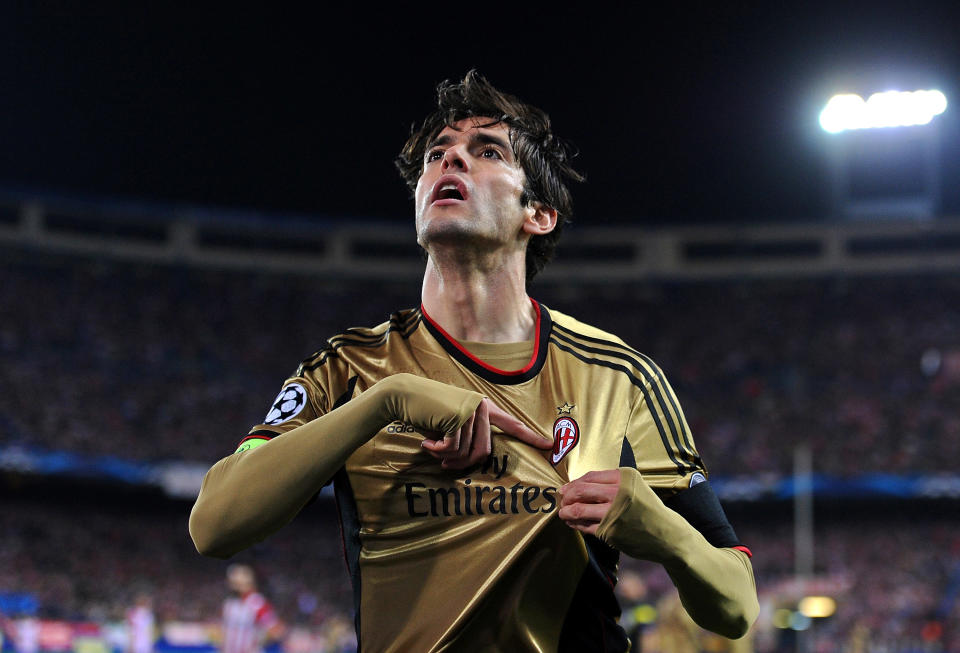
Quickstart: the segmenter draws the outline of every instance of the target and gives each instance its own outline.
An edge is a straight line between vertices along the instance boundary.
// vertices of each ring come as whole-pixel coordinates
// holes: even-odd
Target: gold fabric
[[[629,556],[662,563],[677,587],[682,603],[695,622],[704,628],[734,639],[743,636],[756,619],[759,609],[751,562],[745,552],[735,549],[714,547],[678,514],[666,507],[636,469],[622,468],[620,485],[616,499],[598,529],[598,537]]]
[[[251,437],[273,438],[267,444],[226,458],[211,469],[191,520],[210,554],[228,554],[277,530],[342,466],[355,504],[359,539],[360,644],[367,651],[556,651],[567,610],[589,558],[583,537],[554,517],[559,504],[558,487],[590,471],[617,468],[625,455],[635,460],[648,485],[665,495],[687,487],[692,474],[705,472],[676,399],[658,367],[616,337],[540,306],[543,324],[535,344],[451,343],[416,310],[401,311],[374,329],[354,329],[330,339],[327,346],[303,362],[286,384],[298,383],[309,395],[306,406],[286,422],[253,426]],[[482,464],[464,471],[446,470],[421,447],[423,425],[409,416],[419,411],[415,393],[378,392],[385,380],[402,373],[427,378],[486,397],[552,442],[557,432],[572,446],[556,457],[497,433],[491,456]],[[469,416],[469,403],[467,412],[445,417],[449,425]],[[457,352],[457,346],[481,354],[473,358]],[[436,410],[450,414],[449,403]]]

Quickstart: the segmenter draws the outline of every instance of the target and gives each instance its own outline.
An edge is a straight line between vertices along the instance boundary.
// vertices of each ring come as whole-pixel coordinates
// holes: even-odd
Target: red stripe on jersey
[[[532,354],[528,364],[519,370],[507,371],[492,366],[479,359],[459,343],[456,339],[451,336],[436,322],[430,317],[421,304],[421,312],[426,320],[435,328],[456,348],[476,364],[489,371],[500,375],[511,376],[521,375],[531,370],[537,361],[540,344],[541,309],[538,303],[533,299],[529,298],[535,310],[536,316],[534,345]]]
[[[750,549],[748,547],[744,546],[736,546],[731,548],[738,550],[739,550],[747,554],[749,558],[752,558],[752,553]]]

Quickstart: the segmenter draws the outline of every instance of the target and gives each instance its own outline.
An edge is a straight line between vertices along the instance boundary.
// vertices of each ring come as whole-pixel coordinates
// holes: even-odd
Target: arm
[[[748,554],[738,549],[714,546],[680,514],[665,505],[636,469],[626,468],[591,473],[561,488],[560,517],[573,528],[591,534],[632,557],[654,561],[663,565],[678,589],[683,606],[698,625],[729,638],[737,638],[744,635],[755,620],[759,610],[753,573]]]
[[[190,515],[189,530],[198,551],[205,555],[225,558],[261,540],[290,521],[344,464],[352,453],[393,420],[400,420],[426,430],[442,433],[455,432],[471,417],[483,398],[480,394],[407,374],[397,374],[382,380],[354,399],[320,417],[287,432],[254,449],[235,453],[217,462],[205,476],[200,493]]]
[[[217,462],[206,474],[197,500],[190,514],[189,530],[198,551],[205,555],[225,558],[263,539],[289,522],[346,462],[350,455],[392,421],[399,420],[424,431],[443,436],[442,441],[424,440],[424,451],[443,461],[444,468],[461,468],[480,461],[490,452],[490,425],[498,426],[505,433],[537,448],[550,448],[551,443],[477,393],[409,374],[396,374],[378,382],[361,395],[326,414],[305,423],[252,449],[237,452]]]

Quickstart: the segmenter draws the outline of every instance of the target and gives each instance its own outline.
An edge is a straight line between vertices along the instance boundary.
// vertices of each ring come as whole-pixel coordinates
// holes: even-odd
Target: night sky
[[[410,128],[432,108],[435,83],[475,67],[497,85],[549,111],[557,133],[579,148],[578,167],[589,180],[574,192],[577,221],[585,224],[821,220],[827,213],[826,135],[817,125],[818,112],[833,92],[939,87],[952,103],[943,117],[944,213],[960,214],[960,152],[956,114],[960,103],[960,3],[843,3],[795,8],[688,5],[656,11],[639,7],[602,10],[602,3],[579,3],[574,9],[445,4],[423,9],[315,8],[306,13],[278,9],[216,11],[165,2],[165,8],[64,2],[4,3],[0,22],[0,189],[225,207],[342,218],[412,219],[412,205],[392,162]]]

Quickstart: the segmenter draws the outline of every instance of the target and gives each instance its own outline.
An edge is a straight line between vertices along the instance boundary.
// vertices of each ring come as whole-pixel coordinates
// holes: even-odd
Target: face
[[[523,235],[525,221],[535,213],[534,209],[521,204],[525,176],[513,153],[507,127],[488,118],[477,117],[465,119],[443,129],[426,148],[422,173],[415,192],[417,234],[419,243],[428,250],[438,243],[467,244],[490,247],[505,246],[526,242]]]

